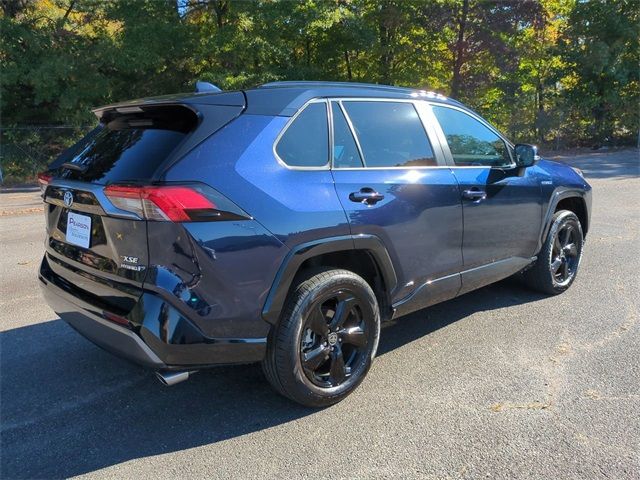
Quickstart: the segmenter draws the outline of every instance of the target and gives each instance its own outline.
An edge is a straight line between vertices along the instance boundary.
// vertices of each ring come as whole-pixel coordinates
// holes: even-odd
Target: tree
[[[574,133],[577,140],[589,140],[593,143],[599,144],[614,140],[635,137],[639,126],[638,107],[640,100],[639,69],[640,61],[640,8],[635,0],[594,0],[587,2],[578,2],[569,17],[569,26],[562,43],[563,57],[568,63],[566,75],[562,82],[567,91],[571,113],[581,126]]]
[[[640,92],[639,67],[639,31],[640,15],[637,0],[302,0],[294,2],[275,0],[0,0],[0,54],[3,163],[7,144],[23,142],[35,150],[54,153],[71,140],[56,132],[23,134],[8,129],[41,124],[83,126],[95,122],[90,109],[101,104],[192,89],[196,79],[208,80],[225,89],[247,88],[271,80],[339,80],[386,83],[439,91],[466,102],[515,139],[546,144],[596,144],[635,141],[638,135]]]

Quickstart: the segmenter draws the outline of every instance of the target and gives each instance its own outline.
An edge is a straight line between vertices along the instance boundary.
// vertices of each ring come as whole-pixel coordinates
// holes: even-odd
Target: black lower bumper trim
[[[136,333],[124,327],[113,323],[103,318],[99,314],[74,303],[66,298],[67,294],[57,286],[41,277],[43,294],[47,302],[60,317],[78,332],[95,344],[108,351],[138,364],[155,369],[161,369],[167,367],[160,359],[143,341]]]

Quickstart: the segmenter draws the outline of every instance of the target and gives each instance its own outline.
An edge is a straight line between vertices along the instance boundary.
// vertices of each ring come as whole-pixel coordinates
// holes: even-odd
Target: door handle
[[[478,203],[486,199],[487,195],[485,191],[475,188],[463,190],[462,194],[463,198],[474,201],[474,203]]]
[[[371,188],[366,187],[359,190],[361,191],[350,193],[349,198],[353,202],[366,204],[368,205],[372,205],[383,199],[384,199],[384,195],[375,191]]]

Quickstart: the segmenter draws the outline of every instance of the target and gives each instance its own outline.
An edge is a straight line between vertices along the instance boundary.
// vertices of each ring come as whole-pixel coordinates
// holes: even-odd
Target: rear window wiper
[[[88,169],[88,165],[84,165],[76,163],[70,162],[66,162],[61,165],[61,168],[63,168],[76,171],[83,173]]]

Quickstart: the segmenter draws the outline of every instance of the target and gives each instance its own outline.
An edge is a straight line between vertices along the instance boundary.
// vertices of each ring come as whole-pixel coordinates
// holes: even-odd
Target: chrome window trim
[[[329,131],[330,135],[329,136],[329,162],[330,170],[333,164],[334,152],[334,136],[333,113],[333,109],[332,104],[329,100],[327,103],[328,107],[328,111]]]
[[[419,166],[405,167],[401,166],[379,167],[340,167],[333,169],[338,171],[347,170],[410,170],[433,169],[438,169],[469,168],[467,169],[476,168],[474,169],[484,168],[489,169],[493,167],[489,166],[480,165],[476,166],[461,166],[439,165],[434,166]],[[501,168],[508,168],[506,167],[498,167]],[[498,168],[497,166],[492,168]]]
[[[272,151],[274,156],[279,164],[289,170],[315,171],[316,170],[330,170],[332,154],[331,150],[332,142],[332,128],[328,100],[324,98],[315,98],[306,102],[287,122],[277,136],[272,146]],[[288,165],[278,154],[276,149],[279,142],[282,137],[297,118],[308,106],[316,103],[324,103],[327,121],[328,135],[328,153],[329,153],[326,164],[319,166],[296,166]]]
[[[436,169],[450,169],[449,165],[441,166],[422,166],[404,167],[400,166],[380,167],[347,167],[335,168],[334,170],[338,171],[363,170],[413,170]],[[472,168],[479,168],[477,167],[469,167]]]
[[[480,116],[462,107],[431,101],[427,98],[409,98],[351,97],[322,97],[310,99],[290,118],[276,137],[272,146],[274,156],[279,164],[289,170],[313,171],[338,170],[397,170],[452,169],[508,169],[516,167],[512,152],[515,145],[505,137],[499,131]],[[413,104],[423,124],[424,129],[436,157],[436,161],[444,164],[433,166],[396,167],[367,167],[359,141],[355,133],[350,117],[342,105],[346,101],[386,102],[398,103],[402,102]],[[459,111],[477,120],[500,138],[506,145],[512,161],[511,165],[499,166],[501,167],[485,165],[469,166],[455,165],[444,133],[432,110],[433,106],[449,108]],[[326,107],[329,136],[329,156],[327,164],[322,166],[304,167],[287,165],[277,153],[276,148],[281,138],[295,120],[308,106],[314,103],[325,103]],[[332,149],[334,142],[333,133],[332,102],[338,103],[346,119],[361,156],[364,167],[333,167],[333,153]]]
[[[337,103],[344,117],[351,135],[354,140],[360,156],[362,167],[343,167],[348,168],[361,169],[366,168],[366,162],[362,148],[358,137],[357,136],[351,119],[343,105],[341,100],[330,100],[330,105]],[[337,170],[342,169],[334,167],[333,151],[332,152],[331,161],[331,170]],[[334,139],[332,138],[331,146],[333,150],[334,146]],[[331,117],[331,122],[333,125],[333,114]]]
[[[501,170],[514,168],[517,166],[514,160],[512,152],[514,147],[513,143],[503,136],[499,131],[480,116],[463,108],[457,106],[431,102],[425,99],[425,103],[429,106],[434,122],[434,126],[438,132],[439,139],[446,158],[449,163],[451,168],[478,168],[501,169]],[[482,165],[474,166],[468,166],[456,165],[451,152],[443,130],[432,109],[434,107],[438,107],[447,108],[459,111],[474,119],[487,128],[504,142],[512,164],[499,166]]]

